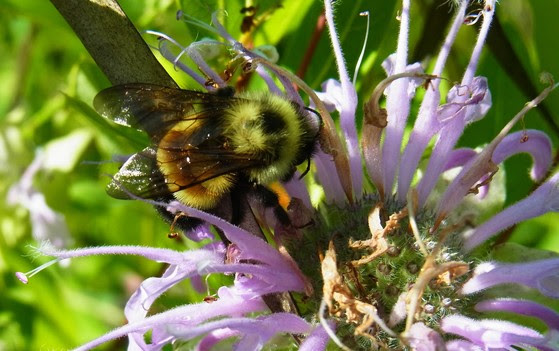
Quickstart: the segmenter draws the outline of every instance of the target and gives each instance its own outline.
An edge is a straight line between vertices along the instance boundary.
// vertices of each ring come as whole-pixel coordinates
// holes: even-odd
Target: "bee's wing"
[[[133,155],[125,162],[117,173],[113,177],[106,190],[109,195],[115,198],[122,199],[132,199],[131,194],[143,198],[155,198],[169,196],[170,192],[164,178],[157,166],[156,151],[153,147],[147,147],[144,150]]]
[[[93,103],[94,107],[102,116],[119,124],[144,130],[154,142],[158,142],[172,126],[181,121],[200,118],[209,115],[201,111],[210,109],[216,111],[229,108],[231,97],[208,93],[170,88],[156,85],[136,83],[110,87],[100,92],[94,99]]]
[[[223,148],[211,148],[191,150],[189,158],[184,157],[184,149],[177,149],[170,154],[177,158],[166,161],[172,163],[175,169],[180,169],[187,173],[178,178],[188,180],[180,184],[169,181],[169,174],[165,177],[162,172],[166,168],[157,159],[157,150],[153,147],[147,147],[142,151],[131,156],[114,176],[106,189],[110,196],[120,199],[131,199],[132,195],[148,199],[166,198],[173,193],[199,184],[211,179],[226,175],[235,178],[235,173],[257,165],[256,161],[244,155],[237,154]]]

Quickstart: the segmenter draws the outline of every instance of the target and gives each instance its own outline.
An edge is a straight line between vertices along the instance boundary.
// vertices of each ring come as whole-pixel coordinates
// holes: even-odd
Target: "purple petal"
[[[261,66],[257,66],[255,72],[265,81],[269,91],[273,93],[278,95],[282,95],[283,93],[282,92],[276,84],[275,82],[268,72],[265,68]]]
[[[190,278],[190,280],[191,284],[194,290],[199,293],[203,293],[203,292],[207,291],[207,286],[205,281],[202,277],[198,275],[195,275]]]
[[[552,309],[532,301],[512,299],[494,299],[480,302],[475,307],[476,310],[480,312],[491,311],[507,311],[537,318],[546,323],[548,327],[559,331],[559,314]]]
[[[322,325],[318,325],[311,333],[303,342],[299,347],[299,351],[320,351],[325,350],[330,340],[330,338],[328,334]],[[331,327],[334,328],[333,322]]]
[[[394,179],[400,160],[400,152],[403,133],[410,110],[410,98],[408,93],[408,89],[410,81],[405,79],[399,79],[391,83],[386,100],[386,109],[388,116],[388,124],[385,128],[385,136],[382,151],[383,186],[386,196],[391,196]],[[407,65],[409,18],[410,0],[403,0],[400,25],[394,68],[394,73],[403,73]]]
[[[224,264],[209,265],[203,268],[203,273],[239,273],[251,276],[248,278],[243,278],[243,282],[247,283],[246,286],[251,288],[246,290],[255,296],[277,292],[294,291],[303,292],[306,288],[300,277],[289,270],[281,269],[259,264]]]
[[[404,152],[402,156],[398,178],[398,200],[404,204],[408,191],[420,160],[430,140],[440,129],[440,124],[436,117],[436,112],[440,99],[440,80],[436,79],[432,81],[423,98],[415,124]],[[436,76],[441,75],[447,59],[459,29],[463,22],[468,1],[461,1],[460,9],[457,12],[450,30],[440,51],[432,74]]]
[[[321,84],[322,91],[320,93],[319,91],[315,92],[320,99],[322,101],[329,112],[338,111],[342,110],[342,102],[341,104],[342,96],[342,88],[340,82],[334,79],[329,78]]]
[[[444,318],[441,322],[441,329],[447,333],[458,335],[471,341],[476,344],[488,349],[495,348],[509,348],[513,346],[532,345],[539,345],[545,341],[544,337],[536,331],[510,322],[494,320],[476,320],[466,317],[458,315],[452,315]]]
[[[401,159],[398,180],[398,201],[405,203],[407,194],[420,160],[431,138],[439,131],[440,125],[435,117],[436,113],[436,108],[438,107],[440,95],[437,83],[437,90],[428,89],[423,99],[418,115],[417,120]]]
[[[145,318],[151,306],[156,299],[173,286],[189,277],[197,275],[197,266],[201,261],[208,265],[212,260],[214,265],[222,262],[224,256],[223,252],[217,255],[209,250],[199,250],[184,253],[185,259],[182,264],[174,265],[170,265],[160,278],[151,277],[145,280],[132,295],[128,301],[125,308],[125,315],[129,323],[138,322]],[[133,333],[129,334],[129,348],[133,346],[140,349],[146,346],[142,332]],[[202,255],[207,252],[206,256]],[[190,261],[187,259],[191,257]]]
[[[481,225],[471,232],[466,233],[465,237],[464,248],[469,251],[482,243],[500,231],[505,229],[521,221],[539,216],[548,212],[559,210],[559,172],[550,179],[539,187],[531,194],[527,197],[502,211]]]
[[[218,329],[220,330],[215,330],[208,333],[200,342],[197,346],[196,351],[211,351],[216,344],[228,338],[236,336],[240,333],[229,329]]]
[[[318,179],[323,188],[327,203],[334,204],[344,204],[346,200],[346,197],[338,177],[338,174],[331,156],[324,153],[324,152],[320,150],[315,154],[314,159]]]
[[[448,121],[459,116],[464,119],[465,125],[479,120],[484,117],[490,108],[492,103],[491,96],[486,77],[475,77],[469,86],[453,86],[447,94],[447,103],[438,108],[437,117],[440,123],[448,123]],[[457,113],[464,110],[463,116]]]
[[[464,128],[464,123],[463,116],[466,112],[462,110],[458,113],[461,115],[455,118],[449,123],[444,126],[441,130],[432,152],[426,171],[417,187],[419,204],[420,206],[424,205],[429,195],[433,189],[441,174],[443,172],[448,161],[449,156],[462,133]]]
[[[187,231],[185,234],[190,240],[197,242],[207,239],[213,240],[215,238],[213,233],[211,231],[210,226],[206,224],[203,224],[198,226],[192,230]]]
[[[220,22],[217,17],[218,12],[217,11],[211,14],[213,15],[211,16],[213,25],[216,29],[220,36],[221,36],[228,42],[232,45],[240,45],[227,31]]]
[[[384,60],[381,65],[385,71],[388,77],[403,72],[396,72],[396,64],[397,54],[393,53]],[[416,88],[424,83],[425,78],[417,77],[408,77],[409,82],[407,91],[407,95],[410,100],[415,96]],[[417,62],[406,66],[405,72],[410,73],[424,74],[423,68],[419,62]],[[388,96],[390,93],[392,84],[385,89],[384,94]]]
[[[545,295],[554,298],[559,298],[559,258],[554,258],[523,263],[511,264],[504,264],[493,262],[484,263],[477,266],[471,279],[466,282],[461,289],[461,293],[467,295],[480,291],[499,284],[512,283],[521,284],[538,290]]]
[[[468,96],[464,95],[460,100],[453,102],[453,108],[457,109],[456,113],[439,133],[439,137],[436,143],[429,161],[429,165],[418,187],[419,206],[423,206],[428,196],[431,192],[436,183],[438,178],[447,162],[447,158],[462,133],[466,123],[484,110],[482,107],[476,108],[469,107],[465,108],[459,104],[468,101]],[[495,0],[487,0],[484,7],[483,12],[484,19],[473,51],[469,63],[462,80],[461,87],[468,87],[472,84],[479,59],[486,38],[493,18],[495,7]],[[480,93],[470,97],[470,102],[483,102],[483,99],[480,100]],[[471,114],[469,117],[466,112]]]
[[[125,325],[114,330],[75,349],[75,351],[89,350],[106,342],[112,340],[125,336],[131,333],[144,333],[153,328],[160,327],[164,327],[175,324],[195,326],[207,320],[221,316],[230,316],[243,315],[247,313],[265,310],[267,308],[261,299],[244,299],[237,295],[234,289],[230,289],[225,287],[221,287],[218,292],[220,297],[217,301],[210,303],[203,303],[180,306],[164,312],[150,316],[136,322]],[[169,338],[169,342],[174,341]]]
[[[446,171],[456,167],[461,167],[474,158],[478,154],[475,150],[468,148],[461,148],[459,149],[453,150],[450,156],[444,169]]]
[[[540,95],[525,106],[505,127],[496,138],[479,153],[477,157],[463,167],[461,171],[447,188],[440,201],[436,217],[436,225],[452,211],[481,179],[489,174],[496,172],[498,169],[492,160],[494,151],[515,123],[520,118],[530,109],[536,106],[537,102],[542,100],[556,86],[551,86],[540,94]],[[523,213],[518,217],[503,218],[503,223],[513,224],[522,219],[541,214],[559,209],[559,205],[556,188],[557,177],[554,177],[541,186],[532,194],[526,199],[509,208],[512,211],[518,211],[522,205],[534,206],[529,208],[527,212]],[[471,247],[477,245],[482,241],[476,241]],[[495,233],[484,233],[484,235],[491,235]],[[514,223],[508,223],[512,218]],[[496,224],[493,220],[490,224]],[[483,241],[487,238],[482,236]]]
[[[414,323],[410,329],[406,339],[408,340],[411,347],[414,351],[429,351],[444,350],[444,342],[440,334],[428,327],[422,323]]]
[[[194,63],[199,70],[203,72],[206,77],[208,77],[220,87],[226,87],[227,83],[223,80],[219,74],[213,70],[202,55],[198,50],[196,46],[196,42],[184,49],[186,53]]]
[[[274,248],[262,239],[220,218],[197,209],[188,207],[176,201],[173,201],[167,205],[170,211],[180,211],[188,214],[194,217],[199,218],[222,229],[225,235],[232,243],[236,244],[241,252],[241,257],[245,259],[253,259],[269,265],[279,270],[283,270],[286,272],[293,272],[294,267]],[[163,203],[156,203],[163,205]]]
[[[469,85],[474,77],[484,44],[488,34],[495,11],[495,6],[496,0],[486,0],[485,5],[482,11],[483,15],[483,22],[479,31],[478,37],[467,68],[462,81],[462,85]]]
[[[299,179],[300,173],[297,171],[289,181],[283,183],[283,185],[290,196],[298,199],[302,201],[302,202],[308,209],[312,209],[313,207],[311,203],[310,196],[307,188],[303,180]]]
[[[485,351],[486,349],[468,341],[464,340],[453,340],[446,343],[446,350],[449,351]]]
[[[345,138],[349,159],[351,180],[352,178],[353,193],[359,198],[362,191],[362,175],[361,156],[356,126],[355,116],[357,104],[357,94],[355,88],[349,78],[335,26],[331,0],[324,0],[325,16],[329,30],[331,41],[340,79],[341,89],[341,98],[339,111],[340,113],[340,125]]]
[[[46,256],[52,256],[61,259],[81,257],[97,255],[135,255],[144,257],[157,262],[163,262],[171,264],[180,264],[184,258],[184,253],[178,252],[174,250],[139,246],[109,246],[93,247],[70,250],[56,250],[51,246],[42,247],[39,251]],[[196,252],[192,255],[200,254],[200,252]]]
[[[523,130],[507,135],[498,145],[493,153],[492,159],[495,164],[499,164],[509,157],[522,152],[527,153],[531,156],[534,164],[530,172],[531,178],[537,182],[546,175],[552,162],[552,148],[551,141],[545,133],[537,130]]]
[[[185,49],[177,42],[171,38],[156,32],[147,31],[147,33],[156,35],[160,37],[158,50],[164,58],[171,62],[180,69],[196,81],[200,86],[205,87],[205,79],[200,75],[195,72],[189,67],[180,61],[178,61],[178,57],[171,52],[168,47],[168,41],[172,43],[181,49],[181,53]]]
[[[420,182],[418,186],[419,203],[422,207],[434,187],[440,175],[444,171],[449,158],[459,138],[462,134],[465,126],[473,120],[481,118],[487,111],[490,105],[490,95],[485,77],[475,77],[471,85],[452,88],[448,95],[448,103],[439,108],[437,117],[443,125],[429,161],[425,174]],[[457,200],[446,199],[442,202],[446,204],[448,202],[450,206],[456,206],[455,202],[460,201],[464,195],[453,189],[446,192],[452,194],[456,194]]]
[[[129,321],[133,321],[144,318],[152,304],[158,297],[173,286],[187,278],[198,273],[198,266],[200,263],[218,265],[222,263],[224,256],[208,252],[206,256],[197,255],[201,250],[185,252],[185,257],[192,256],[191,260],[185,259],[185,262],[179,265],[170,265],[161,277],[152,277],[147,279],[143,282],[129,299],[125,309],[125,315]],[[194,255],[186,255],[191,253]]]
[[[238,350],[260,350],[271,338],[280,333],[287,333],[302,334],[310,332],[310,325],[303,319],[293,314],[285,313],[275,313],[268,316],[256,318],[231,318],[212,321],[196,326],[186,326],[173,325],[169,327],[169,333],[178,339],[188,340],[215,330],[226,329],[238,331],[241,338],[236,347]]]

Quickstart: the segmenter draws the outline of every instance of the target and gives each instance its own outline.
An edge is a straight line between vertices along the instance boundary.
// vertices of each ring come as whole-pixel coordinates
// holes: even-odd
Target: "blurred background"
[[[111,256],[80,258],[63,265],[55,265],[32,278],[27,286],[22,284],[13,276],[15,271],[26,272],[49,260],[34,253],[32,246],[38,246],[38,239],[48,239],[54,244],[68,248],[104,245],[142,245],[182,249],[196,246],[192,242],[168,239],[169,228],[149,205],[141,202],[116,200],[105,194],[104,188],[119,166],[113,157],[138,151],[147,138],[126,128],[118,128],[103,121],[92,109],[92,100],[97,93],[110,85],[71,29],[49,1],[29,0],[0,0],[0,168],[0,350],[60,350],[77,346],[124,323],[123,307],[131,293],[144,278],[160,274],[165,267],[139,257]],[[279,64],[301,74],[310,87],[318,90],[324,80],[337,77],[327,31],[316,31],[323,4],[319,1],[240,1],[121,0],[121,6],[139,31],[155,30],[168,34],[184,46],[211,34],[175,19],[179,9],[208,23],[212,11],[219,8],[228,11],[223,23],[233,37],[240,38],[243,7],[255,6],[260,11],[270,11],[270,15],[253,34],[254,45],[271,44],[279,53]],[[540,72],[548,71],[559,79],[559,38],[556,33],[559,1],[507,0],[498,4],[496,21],[477,73],[487,77],[494,104],[485,119],[468,127],[460,142],[462,146],[476,147],[488,143],[515,114],[545,87],[538,80]],[[365,56],[357,78],[357,88],[362,102],[385,76],[379,64],[396,48],[399,2],[382,0],[336,1],[338,29],[351,77],[359,55],[367,28],[367,20],[358,13],[369,10],[371,23]],[[420,0],[412,2],[410,62],[419,60],[429,68],[452,16],[447,1]],[[559,215],[552,213],[514,227],[510,240],[535,248],[559,251]],[[518,155],[505,162],[506,205],[525,197],[535,186],[528,176],[531,161],[527,155]],[[515,130],[525,127],[545,130],[557,146],[559,133],[559,91],[554,91],[539,110],[533,110]],[[445,73],[449,81],[459,81],[470,56],[476,32],[475,25],[461,31]],[[163,310],[190,301],[201,301],[205,294],[195,293],[185,281],[160,299],[152,309]],[[191,79],[166,62],[165,68],[182,88],[200,89]],[[118,350],[126,346],[126,341],[104,345],[104,350]],[[144,34],[145,39],[155,46],[155,38]],[[212,276],[211,283],[218,284],[221,278]]]

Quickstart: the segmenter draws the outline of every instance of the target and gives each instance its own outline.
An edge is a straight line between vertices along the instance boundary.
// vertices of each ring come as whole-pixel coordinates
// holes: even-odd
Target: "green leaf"
[[[64,137],[55,139],[50,142],[45,146],[43,166],[46,170],[57,170],[63,172],[69,172],[73,170],[88,145],[92,139],[92,133],[86,129],[77,129]]]

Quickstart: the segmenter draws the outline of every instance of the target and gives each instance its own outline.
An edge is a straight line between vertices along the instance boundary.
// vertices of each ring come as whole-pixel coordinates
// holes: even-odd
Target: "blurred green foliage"
[[[102,122],[91,107],[93,96],[109,84],[64,20],[49,2],[29,0],[3,0],[0,4],[0,53],[0,82],[0,198],[7,199],[9,188],[18,181],[39,150],[50,160],[33,179],[34,189],[44,194],[48,205],[64,216],[72,240],[71,247],[102,245],[144,245],[179,249],[196,247],[192,242],[169,240],[166,235],[169,229],[150,206],[140,202],[114,200],[105,194],[104,187],[119,165],[111,161],[113,156],[133,153],[147,141],[144,135]],[[34,277],[26,287],[14,278],[14,271],[27,271],[49,259],[34,256],[30,245],[35,245],[29,213],[24,207],[10,204],[5,199],[0,205],[0,350],[55,350],[73,347],[100,335],[125,322],[122,310],[127,298],[142,279],[162,272],[163,266],[137,257],[96,257],[79,259],[66,266],[56,265]],[[382,0],[368,1],[337,1],[337,23],[350,75],[358,58],[366,28],[366,20],[357,14],[369,9],[371,17],[370,38],[356,84],[362,101],[384,77],[380,64],[396,48],[399,2]],[[559,77],[558,43],[554,14],[559,13],[558,2],[533,0],[508,0],[499,5],[497,12],[506,36],[522,65],[515,68],[528,74],[539,91],[538,74],[546,70]],[[249,4],[239,0],[191,1],[121,0],[122,7],[140,31],[151,29],[166,33],[185,45],[209,34],[175,19],[178,8],[208,23],[212,11],[218,7],[227,11],[224,24],[234,37],[240,37],[241,9]],[[270,10],[272,15],[255,31],[254,45],[273,44],[280,54],[280,64],[294,71],[299,69],[322,9],[321,1],[285,0],[279,8],[274,1],[249,1],[261,11]],[[491,52],[486,49],[478,73],[488,77],[494,105],[485,119],[469,127],[461,141],[462,145],[476,146],[489,142],[528,99]],[[555,213],[521,224],[513,235],[515,240],[534,247],[559,251],[559,217]],[[326,78],[336,78],[336,69],[326,30],[321,35],[304,78],[316,90]],[[533,186],[528,176],[529,157],[517,156],[506,162],[507,204],[525,196]],[[458,81],[468,60],[475,35],[475,26],[461,32],[446,73],[450,81]],[[434,35],[424,30],[433,7],[432,0],[413,1],[410,53],[421,39]],[[197,293],[186,282],[172,290],[154,306],[154,310],[162,310],[189,301],[200,301],[206,295]],[[539,112],[534,111],[525,120],[525,127],[550,131]],[[165,67],[182,87],[196,88],[192,81],[167,63]],[[545,103],[554,119],[559,122],[559,93],[555,91]],[[123,349],[125,342],[105,345],[106,350]],[[558,135],[551,131],[550,136],[557,146]],[[222,278],[212,277],[216,287]]]

